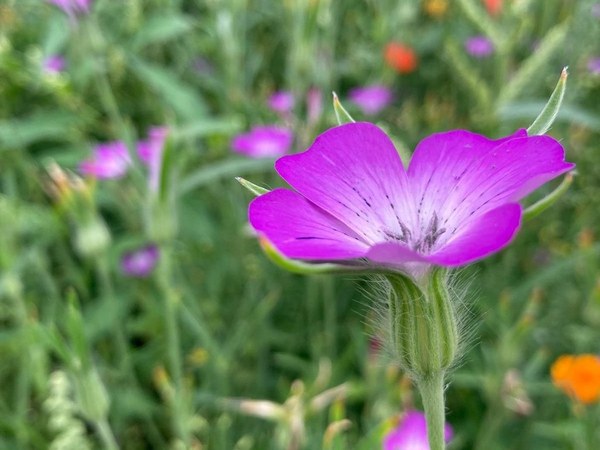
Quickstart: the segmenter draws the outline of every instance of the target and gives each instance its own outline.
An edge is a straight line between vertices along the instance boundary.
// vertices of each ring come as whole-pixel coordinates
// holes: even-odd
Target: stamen
[[[446,228],[439,228],[439,222],[437,214],[434,212],[424,234],[424,237],[415,243],[414,250],[420,252],[429,252],[434,246],[442,234],[446,233]]]

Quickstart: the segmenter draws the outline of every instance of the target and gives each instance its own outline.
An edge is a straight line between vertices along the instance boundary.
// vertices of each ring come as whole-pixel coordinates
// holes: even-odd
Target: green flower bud
[[[74,241],[75,248],[80,255],[85,258],[93,258],[99,255],[109,246],[111,238],[110,234],[103,220],[99,217],[76,225],[76,233]]]
[[[400,274],[386,275],[391,287],[389,294],[390,320],[390,333],[393,347],[401,366],[419,380],[427,379],[436,374],[444,373],[453,363],[456,356],[458,344],[458,334],[455,313],[450,300],[446,275],[442,269],[434,269],[417,284],[413,279]]]
[[[86,371],[81,371],[75,374],[75,387],[78,404],[82,412],[88,420],[97,422],[105,419],[108,413],[110,401],[107,391],[101,379],[94,368]]]

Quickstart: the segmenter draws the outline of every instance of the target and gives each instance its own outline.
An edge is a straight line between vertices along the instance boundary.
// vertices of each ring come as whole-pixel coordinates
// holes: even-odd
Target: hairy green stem
[[[445,449],[444,432],[445,417],[444,410],[444,372],[437,372],[418,381],[418,387],[420,391],[425,413],[427,425],[427,431],[430,450],[441,450]]]
[[[414,379],[420,391],[426,416],[428,435],[431,450],[444,450],[444,375],[455,359],[458,346],[458,331],[454,308],[451,303],[452,295],[448,287],[448,278],[444,270],[434,269],[418,281],[409,276],[398,274],[386,276],[391,285],[389,301],[390,334],[399,363]]]

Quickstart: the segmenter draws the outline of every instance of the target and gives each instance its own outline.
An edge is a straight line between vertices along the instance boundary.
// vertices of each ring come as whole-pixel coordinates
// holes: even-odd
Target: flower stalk
[[[444,372],[439,372],[417,382],[424,407],[427,425],[427,433],[430,450],[441,450],[445,449],[444,432],[445,417],[444,410]]]
[[[407,276],[399,274],[386,275],[391,287],[389,294],[389,327],[394,352],[400,365],[409,373],[416,383],[420,391],[427,421],[428,438],[431,450],[444,450],[444,377],[447,370],[453,363],[457,353],[458,343],[458,327],[448,288],[447,275],[444,270],[436,268],[424,276],[417,282]]]

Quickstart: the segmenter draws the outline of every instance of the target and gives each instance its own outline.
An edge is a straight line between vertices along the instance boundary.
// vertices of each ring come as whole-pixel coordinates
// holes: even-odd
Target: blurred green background
[[[599,353],[600,336],[600,139],[600,75],[587,65],[600,54],[600,21],[593,1],[365,0],[95,0],[88,13],[70,13],[42,0],[0,0],[0,449],[170,448],[175,449],[377,449],[395,417],[408,408],[420,408],[418,396],[404,375],[384,356],[377,355],[370,327],[370,281],[358,277],[300,276],[286,273],[267,260],[245,222],[250,195],[233,178],[240,175],[266,188],[281,185],[269,159],[251,159],[232,153],[230,139],[258,124],[285,124],[266,104],[276,90],[290,90],[298,101],[286,123],[295,133],[294,151],[303,151],[320,132],[336,124],[329,93],[336,91],[355,119],[373,121],[388,131],[405,154],[429,133],[462,127],[496,137],[530,125],[545,103],[565,65],[570,67],[565,103],[550,133],[564,144],[568,159],[577,163],[577,175],[569,192],[550,210],[527,224],[509,249],[461,272],[470,283],[469,318],[475,336],[449,380],[446,417],[456,430],[451,449],[600,449],[598,405],[578,406],[550,383],[549,366],[560,354]],[[125,178],[81,181],[71,176],[97,143],[122,140],[132,148],[156,124],[170,129],[161,190],[156,196],[148,191],[145,168],[136,160]],[[394,89],[394,103],[372,118],[344,100],[350,88],[379,83]],[[160,247],[159,264],[148,278],[126,277],[119,263],[123,253],[151,241]],[[385,62],[385,47],[397,41],[414,50],[418,61],[413,72],[400,74]],[[485,34],[496,48],[487,58],[475,58],[464,49],[465,38]],[[309,124],[304,98],[311,87],[324,95],[323,114]],[[45,57],[63,55],[67,66],[57,73],[44,70]],[[554,189],[553,184],[534,195],[538,198]]]

